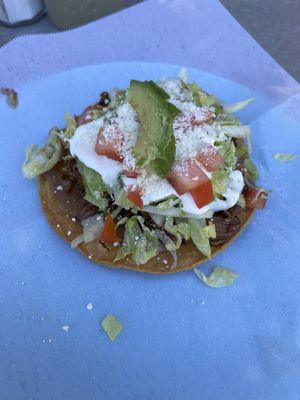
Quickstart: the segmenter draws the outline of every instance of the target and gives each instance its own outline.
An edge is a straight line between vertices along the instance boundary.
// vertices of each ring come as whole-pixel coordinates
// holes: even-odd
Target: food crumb
[[[56,188],[57,191],[63,191],[63,187],[60,185],[59,184]]]
[[[96,220],[99,221],[101,219],[100,215],[96,217]]]
[[[72,219],[72,222],[76,222],[76,218],[72,217],[71,221]]]
[[[58,227],[56,228],[60,228],[60,224],[55,225]]]
[[[90,255],[87,256],[89,257],[87,258],[92,259],[92,256]]]
[[[160,259],[160,257],[157,257],[158,262]]]
[[[68,332],[70,328],[70,326],[68,325],[64,325],[63,327],[62,325],[62,330],[65,330],[63,331]]]
[[[69,237],[72,233],[73,232],[69,230],[67,233],[67,234]]]
[[[117,247],[119,243],[118,242],[114,242],[113,245],[115,247]]]
[[[93,305],[91,302],[87,304],[86,307],[87,310],[90,311],[93,309]]]
[[[6,88],[0,88],[0,93],[6,96],[6,101],[8,105],[12,108],[16,108],[18,105],[18,95],[16,91],[12,89]]]
[[[166,259],[163,259],[163,262],[166,266],[167,264],[168,263]]]

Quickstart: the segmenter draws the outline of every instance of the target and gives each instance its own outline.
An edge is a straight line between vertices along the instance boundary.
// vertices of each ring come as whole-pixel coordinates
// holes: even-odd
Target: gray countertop
[[[266,0],[262,1],[256,0],[221,0],[222,3],[229,11],[250,34],[277,62],[297,80],[300,81],[300,11],[300,0]],[[50,23],[49,19],[45,16],[37,22],[31,25],[14,28],[7,28],[0,26],[0,47],[18,35],[41,33],[55,32],[56,28]]]

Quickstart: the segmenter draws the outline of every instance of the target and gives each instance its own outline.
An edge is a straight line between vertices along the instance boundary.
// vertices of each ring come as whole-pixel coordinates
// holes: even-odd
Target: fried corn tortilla
[[[207,261],[209,259],[199,252],[191,240],[181,246],[177,251],[177,266],[174,270],[169,267],[172,263],[172,257],[168,251],[160,253],[158,257],[153,258],[145,264],[141,265],[137,265],[129,258],[114,263],[118,248],[113,246],[104,247],[97,239],[89,243],[77,245],[76,249],[95,263],[113,268],[124,268],[136,271],[155,274],[165,274],[178,272],[191,269]],[[54,191],[50,182],[44,175],[39,176],[39,194],[43,210],[50,225],[63,239],[69,243],[80,234],[82,233],[82,226],[80,222],[73,222],[70,212],[69,214],[63,209],[59,200],[59,194]],[[225,243],[221,245],[212,246],[212,257],[225,249],[243,230],[249,222],[253,214],[253,210],[247,209],[243,209],[239,214],[240,223],[233,236]]]

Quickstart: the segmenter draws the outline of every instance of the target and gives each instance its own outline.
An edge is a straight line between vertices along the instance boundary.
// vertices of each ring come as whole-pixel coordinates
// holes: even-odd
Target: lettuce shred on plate
[[[226,244],[238,228],[238,216],[241,209],[263,208],[266,200],[266,192],[254,185],[259,173],[250,157],[251,147],[249,126],[243,125],[233,113],[248,105],[253,99],[248,99],[232,105],[225,105],[214,96],[205,92],[195,83],[176,78],[166,78],[156,82],[131,80],[128,90],[114,90],[110,93],[103,92],[98,102],[86,108],[79,116],[66,114],[66,129],[55,128],[50,131],[45,147],[28,146],[22,169],[24,177],[31,178],[54,171],[59,171],[61,184],[53,188],[62,195],[75,183],[79,187],[77,195],[81,198],[80,207],[86,211],[79,214],[83,233],[72,241],[72,247],[98,239],[106,247],[117,247],[116,261],[130,257],[136,265],[144,264],[164,251],[170,252],[174,263],[167,268],[176,268],[176,251],[188,241],[192,241],[199,252],[209,258],[212,253],[212,246]],[[212,286],[219,286],[236,276],[217,269],[209,276],[198,276]]]

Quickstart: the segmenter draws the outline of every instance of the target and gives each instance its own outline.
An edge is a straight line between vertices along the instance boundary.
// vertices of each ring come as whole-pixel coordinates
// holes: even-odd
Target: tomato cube
[[[211,172],[216,170],[220,165],[224,163],[224,159],[213,146],[208,145],[204,148],[200,150],[196,157],[197,161],[198,161],[205,167],[207,171]]]
[[[116,230],[117,230],[117,226],[112,217],[109,213],[105,219],[103,228],[99,241],[105,244],[110,244],[115,243],[120,241],[120,239],[118,238]]]
[[[95,150],[98,155],[102,155],[107,157],[116,161],[122,162],[123,161],[123,157],[121,153],[121,150],[123,138],[120,132],[119,132],[116,127],[116,133],[110,137],[108,138],[104,135],[103,128],[100,128],[97,138],[95,148]]]
[[[205,173],[201,169],[196,160],[192,159],[188,159],[176,164],[166,178],[180,196],[181,195],[198,187],[204,183],[209,181],[209,179]]]
[[[134,204],[138,207],[138,208],[143,209],[143,208],[142,189],[138,186],[134,185],[132,185],[127,188],[127,198]]]
[[[190,193],[192,196],[198,208],[200,208],[208,204],[214,200],[212,184],[211,181],[206,181],[208,182],[205,182],[200,186],[190,191]]]

